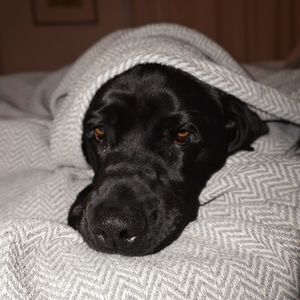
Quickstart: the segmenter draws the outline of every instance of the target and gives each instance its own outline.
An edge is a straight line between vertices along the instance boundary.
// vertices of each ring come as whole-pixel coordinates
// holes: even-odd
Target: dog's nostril
[[[131,243],[135,241],[144,233],[145,227],[145,218],[137,214],[130,212],[130,214],[125,214],[121,209],[120,211],[102,210],[101,214],[98,218],[96,236],[100,242],[105,244],[110,247],[117,248],[125,248]]]
[[[126,239],[126,241],[131,242],[133,242],[137,237],[136,236],[132,236],[132,237]]]
[[[105,231],[101,230],[97,233],[97,237],[101,239],[105,240],[107,236],[107,233]]]
[[[120,237],[121,239],[126,241],[129,242],[133,242],[136,238],[138,236],[134,235],[128,234],[130,233],[126,230],[124,230],[120,232]]]

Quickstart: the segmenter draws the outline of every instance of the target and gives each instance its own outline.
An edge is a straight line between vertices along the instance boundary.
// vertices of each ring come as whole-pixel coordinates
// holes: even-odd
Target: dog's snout
[[[106,209],[102,209],[97,219],[97,228],[96,235],[98,239],[108,247],[114,249],[119,249],[126,248],[130,246],[133,242],[143,235],[145,227],[145,219],[140,215],[136,213],[132,210],[129,212],[121,209],[117,210]]]

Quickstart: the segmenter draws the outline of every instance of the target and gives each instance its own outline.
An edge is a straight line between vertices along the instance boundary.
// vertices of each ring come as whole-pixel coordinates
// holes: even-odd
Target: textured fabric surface
[[[291,74],[287,71],[262,83],[254,80],[252,75],[238,64],[223,49],[201,34],[181,26],[161,24],[113,33],[92,47],[69,68],[48,74],[28,74],[0,78],[0,299],[281,299],[298,299],[300,286],[299,280],[300,266],[300,159],[288,151],[299,133],[300,115],[299,81],[286,88],[280,86],[280,82]],[[80,148],[83,116],[94,93],[107,80],[137,64],[145,62],[154,62],[170,65],[183,70],[206,82],[238,97],[259,113],[262,118],[269,121],[270,133],[254,143],[255,152],[240,152],[229,158],[225,166],[211,178],[199,198],[201,205],[198,218],[188,226],[178,240],[162,251],[154,255],[133,258],[97,253],[86,245],[79,234],[66,225],[68,210],[80,190],[90,182],[92,175],[84,159]],[[261,72],[249,70],[252,74],[258,74],[262,82]],[[271,122],[271,120],[285,120],[285,123]]]

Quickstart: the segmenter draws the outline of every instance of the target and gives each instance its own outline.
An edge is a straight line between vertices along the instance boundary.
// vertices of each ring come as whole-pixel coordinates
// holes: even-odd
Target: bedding
[[[9,299],[298,299],[300,287],[300,157],[290,150],[300,133],[300,70],[268,70],[255,66],[242,67],[222,48],[202,34],[181,26],[170,24],[154,24],[135,29],[122,30],[109,35],[92,47],[70,66],[52,73],[33,73],[5,76],[0,78],[0,299]],[[268,123],[271,132],[255,142],[253,152],[240,152],[229,158],[225,166],[212,177],[199,197],[200,205],[198,219],[189,225],[174,243],[157,254],[141,257],[128,257],[99,253],[89,248],[78,233],[66,225],[68,212],[77,195],[91,180],[92,173],[84,159],[81,149],[82,119],[90,101],[97,89],[109,79],[140,63],[153,62],[169,65],[184,70],[201,80],[237,97],[246,103]]]

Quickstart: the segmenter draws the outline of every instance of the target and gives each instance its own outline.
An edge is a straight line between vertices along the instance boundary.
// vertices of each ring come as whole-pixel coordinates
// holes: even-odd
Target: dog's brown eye
[[[103,140],[105,137],[105,129],[103,127],[100,127],[96,128],[94,132],[95,134],[95,138],[99,141]]]
[[[189,142],[190,136],[190,132],[186,130],[182,130],[178,131],[173,141],[175,144],[179,145],[183,145]]]

